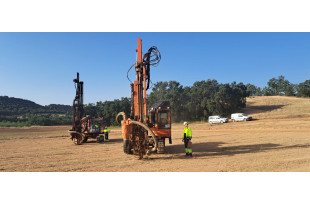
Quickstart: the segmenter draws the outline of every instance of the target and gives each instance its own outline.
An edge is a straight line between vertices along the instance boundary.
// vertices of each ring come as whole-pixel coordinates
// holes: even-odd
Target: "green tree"
[[[269,93],[267,94],[269,95],[277,95],[278,93],[278,85],[279,87],[278,82],[279,81],[275,78],[273,78],[269,80],[267,84],[268,86],[268,90],[269,91],[265,90],[265,94]]]
[[[297,96],[300,97],[310,97],[310,80],[306,80],[305,82],[298,84],[297,89]]]
[[[268,96],[269,95],[282,95],[291,96],[295,95],[296,92],[295,85],[290,83],[288,80],[286,80],[284,76],[281,75],[277,78],[273,78],[269,80],[267,84],[268,86],[268,88],[263,91],[264,95]]]
[[[186,102],[186,95],[184,95],[184,91],[183,87],[179,82],[175,81],[164,82],[160,81],[160,82],[154,84],[152,91],[148,96],[148,106],[149,106],[153,103],[160,101],[170,101],[170,103],[172,110],[172,120],[175,121],[179,121],[183,119],[184,115],[184,102]]]
[[[187,119],[196,120],[205,120],[211,115],[211,111],[208,108],[209,104],[208,102],[215,99],[215,95],[218,91],[219,89],[219,85],[217,81],[215,80],[210,80],[210,79],[206,81],[196,81],[190,89],[186,96],[188,96],[186,104],[187,109],[189,109],[189,116],[187,116]]]
[[[261,88],[252,84],[248,83],[247,85],[246,83],[247,93],[248,91],[248,96],[262,96],[262,92]]]

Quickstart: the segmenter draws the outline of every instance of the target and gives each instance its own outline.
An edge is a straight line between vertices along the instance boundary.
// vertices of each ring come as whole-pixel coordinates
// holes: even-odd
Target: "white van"
[[[219,115],[215,116],[209,116],[208,120],[210,124],[217,123],[221,123],[228,122],[228,119],[221,116],[217,116]]]
[[[247,115],[248,114],[242,113],[233,113],[232,115],[231,113],[231,118],[233,122],[238,121],[248,121],[252,120],[252,117]]]

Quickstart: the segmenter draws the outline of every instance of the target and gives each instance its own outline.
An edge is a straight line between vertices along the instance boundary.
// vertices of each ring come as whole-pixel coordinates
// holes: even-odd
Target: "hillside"
[[[29,113],[41,113],[62,114],[68,114],[72,113],[72,107],[68,105],[63,105],[53,104],[45,106],[43,106],[29,100],[5,96],[0,96],[0,115],[21,115]]]
[[[247,107],[241,110],[257,119],[261,119],[284,118],[308,117],[310,117],[310,98],[302,98],[283,96],[257,96],[253,97],[247,98]]]
[[[24,114],[31,111],[36,110],[44,109],[44,107],[29,100],[5,96],[0,96],[0,115],[10,115],[14,113],[19,114]]]
[[[71,106],[67,105],[60,105],[54,104],[43,106],[29,100],[5,96],[0,96],[0,126],[13,126],[46,125],[71,124],[71,120],[73,111]]]

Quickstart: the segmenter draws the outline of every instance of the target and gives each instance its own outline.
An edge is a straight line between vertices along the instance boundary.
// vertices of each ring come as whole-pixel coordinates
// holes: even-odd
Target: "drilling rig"
[[[83,102],[83,85],[84,85],[83,81],[79,81],[79,73],[77,73],[77,78],[73,80],[75,87],[76,91],[76,95],[73,101],[73,125],[71,130],[69,130],[70,135],[72,140],[74,144],[79,145],[83,143],[87,142],[88,138],[93,138],[97,139],[97,142],[101,142],[103,138],[101,135],[103,134],[102,130],[103,131],[106,125],[103,118],[93,118],[90,116],[85,114]]]
[[[131,88],[131,112],[128,118],[124,112],[117,113],[116,120],[122,125],[123,145],[124,152],[128,154],[138,154],[140,159],[142,159],[144,155],[149,155],[151,152],[164,153],[165,149],[165,139],[168,138],[170,144],[172,144],[171,135],[171,110],[169,101],[165,101],[153,103],[150,107],[147,108],[147,97],[146,92],[149,88],[150,82],[150,68],[157,65],[161,59],[161,55],[156,46],[153,46],[142,56],[142,41],[139,37],[138,42],[138,46],[136,50],[136,63],[128,69],[127,76],[128,80],[128,73],[133,66],[135,67],[136,76],[136,80],[130,84]],[[119,121],[121,115],[124,119]]]

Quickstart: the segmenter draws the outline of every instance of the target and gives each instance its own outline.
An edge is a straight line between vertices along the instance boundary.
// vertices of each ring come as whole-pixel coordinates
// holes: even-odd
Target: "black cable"
[[[150,89],[151,89],[155,86],[154,85],[153,83],[150,79],[151,85]]]
[[[144,56],[143,59],[145,59],[143,62],[138,65],[140,72],[142,72],[142,68],[145,64],[146,68],[146,76],[147,86],[146,90],[148,90],[150,87],[150,66],[154,66],[156,67],[159,63],[161,59],[161,55],[159,51],[156,46],[152,46]],[[129,69],[127,73],[127,78],[131,83],[133,82],[129,79],[128,74],[132,67],[136,65],[134,63]]]
[[[129,78],[128,74],[131,69],[135,64],[133,64],[129,69],[127,73],[127,78],[132,84],[132,82]]]
[[[148,51],[147,63],[148,63],[153,66],[157,66],[159,63],[161,59],[161,55],[156,46],[152,46]]]
[[[156,46],[152,46],[145,55],[146,56],[146,60],[144,60],[144,62],[146,66],[146,72],[147,86],[146,90],[150,89],[149,88],[150,82],[150,66],[157,66],[159,63],[161,59],[161,55]]]

